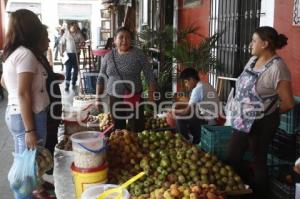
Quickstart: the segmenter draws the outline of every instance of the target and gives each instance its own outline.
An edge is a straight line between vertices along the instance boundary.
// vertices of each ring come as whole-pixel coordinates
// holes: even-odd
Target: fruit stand
[[[72,196],[71,198],[79,198],[84,191],[85,184],[78,184],[78,176],[80,173],[80,168],[74,168],[73,161],[76,161],[75,153],[72,150],[72,143],[69,138],[76,133],[84,131],[91,132],[99,132],[99,136],[106,136],[106,161],[101,166],[108,163],[108,169],[107,180],[90,182],[86,179],[80,179],[80,181],[85,181],[89,186],[104,183],[120,185],[139,173],[143,171],[147,174],[127,188],[130,194],[130,198],[137,199],[149,198],[154,199],[184,198],[207,199],[223,199],[230,195],[240,195],[252,193],[252,191],[233,170],[231,167],[222,162],[222,154],[217,153],[217,150],[210,150],[216,138],[205,139],[206,146],[205,151],[214,153],[207,153],[201,149],[201,145],[193,145],[185,140],[180,134],[175,133],[175,129],[170,127],[168,124],[167,114],[159,114],[155,116],[145,111],[145,130],[141,132],[130,132],[126,130],[113,130],[112,119],[110,113],[98,113],[90,106],[93,102],[93,97],[89,96],[78,96],[74,98],[75,103],[75,111],[71,108],[65,110],[64,114],[68,113],[69,117],[69,121],[65,121],[65,134],[57,146],[57,152],[64,155],[54,159],[55,166],[59,166],[61,161],[65,160],[63,166],[70,168],[72,164],[72,170],[68,168],[68,175],[66,175],[66,170],[58,167],[54,171],[59,179],[61,171],[68,178],[65,182],[73,182],[73,186],[61,185],[62,181],[54,183],[58,186],[66,188],[65,190],[60,190],[60,194]],[[72,193],[66,193],[67,188]],[[74,162],[75,166],[81,165]],[[77,187],[81,187],[79,192]],[[78,117],[81,121],[77,122]],[[75,172],[77,177],[73,176]],[[86,175],[82,172],[82,176]],[[76,197],[74,194],[76,189]]]

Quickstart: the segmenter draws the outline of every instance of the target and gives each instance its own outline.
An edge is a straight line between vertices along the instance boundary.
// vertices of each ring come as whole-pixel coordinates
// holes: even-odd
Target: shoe
[[[72,88],[72,90],[76,90],[76,85],[73,85]]]
[[[36,191],[35,191],[31,194],[33,195],[33,199],[52,199],[48,192],[47,192],[44,190],[40,192]]]

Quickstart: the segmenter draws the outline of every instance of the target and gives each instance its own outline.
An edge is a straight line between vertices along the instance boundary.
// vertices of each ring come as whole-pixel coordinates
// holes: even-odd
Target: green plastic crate
[[[216,155],[219,159],[224,160],[227,149],[228,142],[231,136],[232,132],[232,128],[228,126],[217,126],[203,125],[201,128],[201,140],[199,145],[201,149],[202,149],[206,152]]]
[[[287,160],[285,160],[281,159],[276,156],[277,155],[271,154],[269,153],[267,156],[267,165],[270,167],[276,167],[281,166],[292,165],[295,163]]]
[[[300,130],[300,97],[294,97],[295,101],[295,107],[290,111],[281,115],[280,117],[280,121],[279,128],[283,130],[287,133],[289,134],[293,134],[298,131]]]

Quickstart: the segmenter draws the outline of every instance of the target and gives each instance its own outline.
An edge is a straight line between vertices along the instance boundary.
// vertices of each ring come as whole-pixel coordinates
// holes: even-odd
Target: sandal
[[[33,199],[54,199],[47,193],[49,192],[47,192],[44,190],[40,192],[36,191],[35,191],[31,194],[33,195]]]
[[[47,181],[44,181],[43,185],[42,183],[42,187],[46,190],[54,190],[55,188],[53,184]]]

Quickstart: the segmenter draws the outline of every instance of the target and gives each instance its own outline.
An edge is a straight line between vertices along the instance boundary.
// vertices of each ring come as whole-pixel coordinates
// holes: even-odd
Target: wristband
[[[30,129],[32,130],[25,130],[25,133],[29,133],[35,131],[35,129]]]

